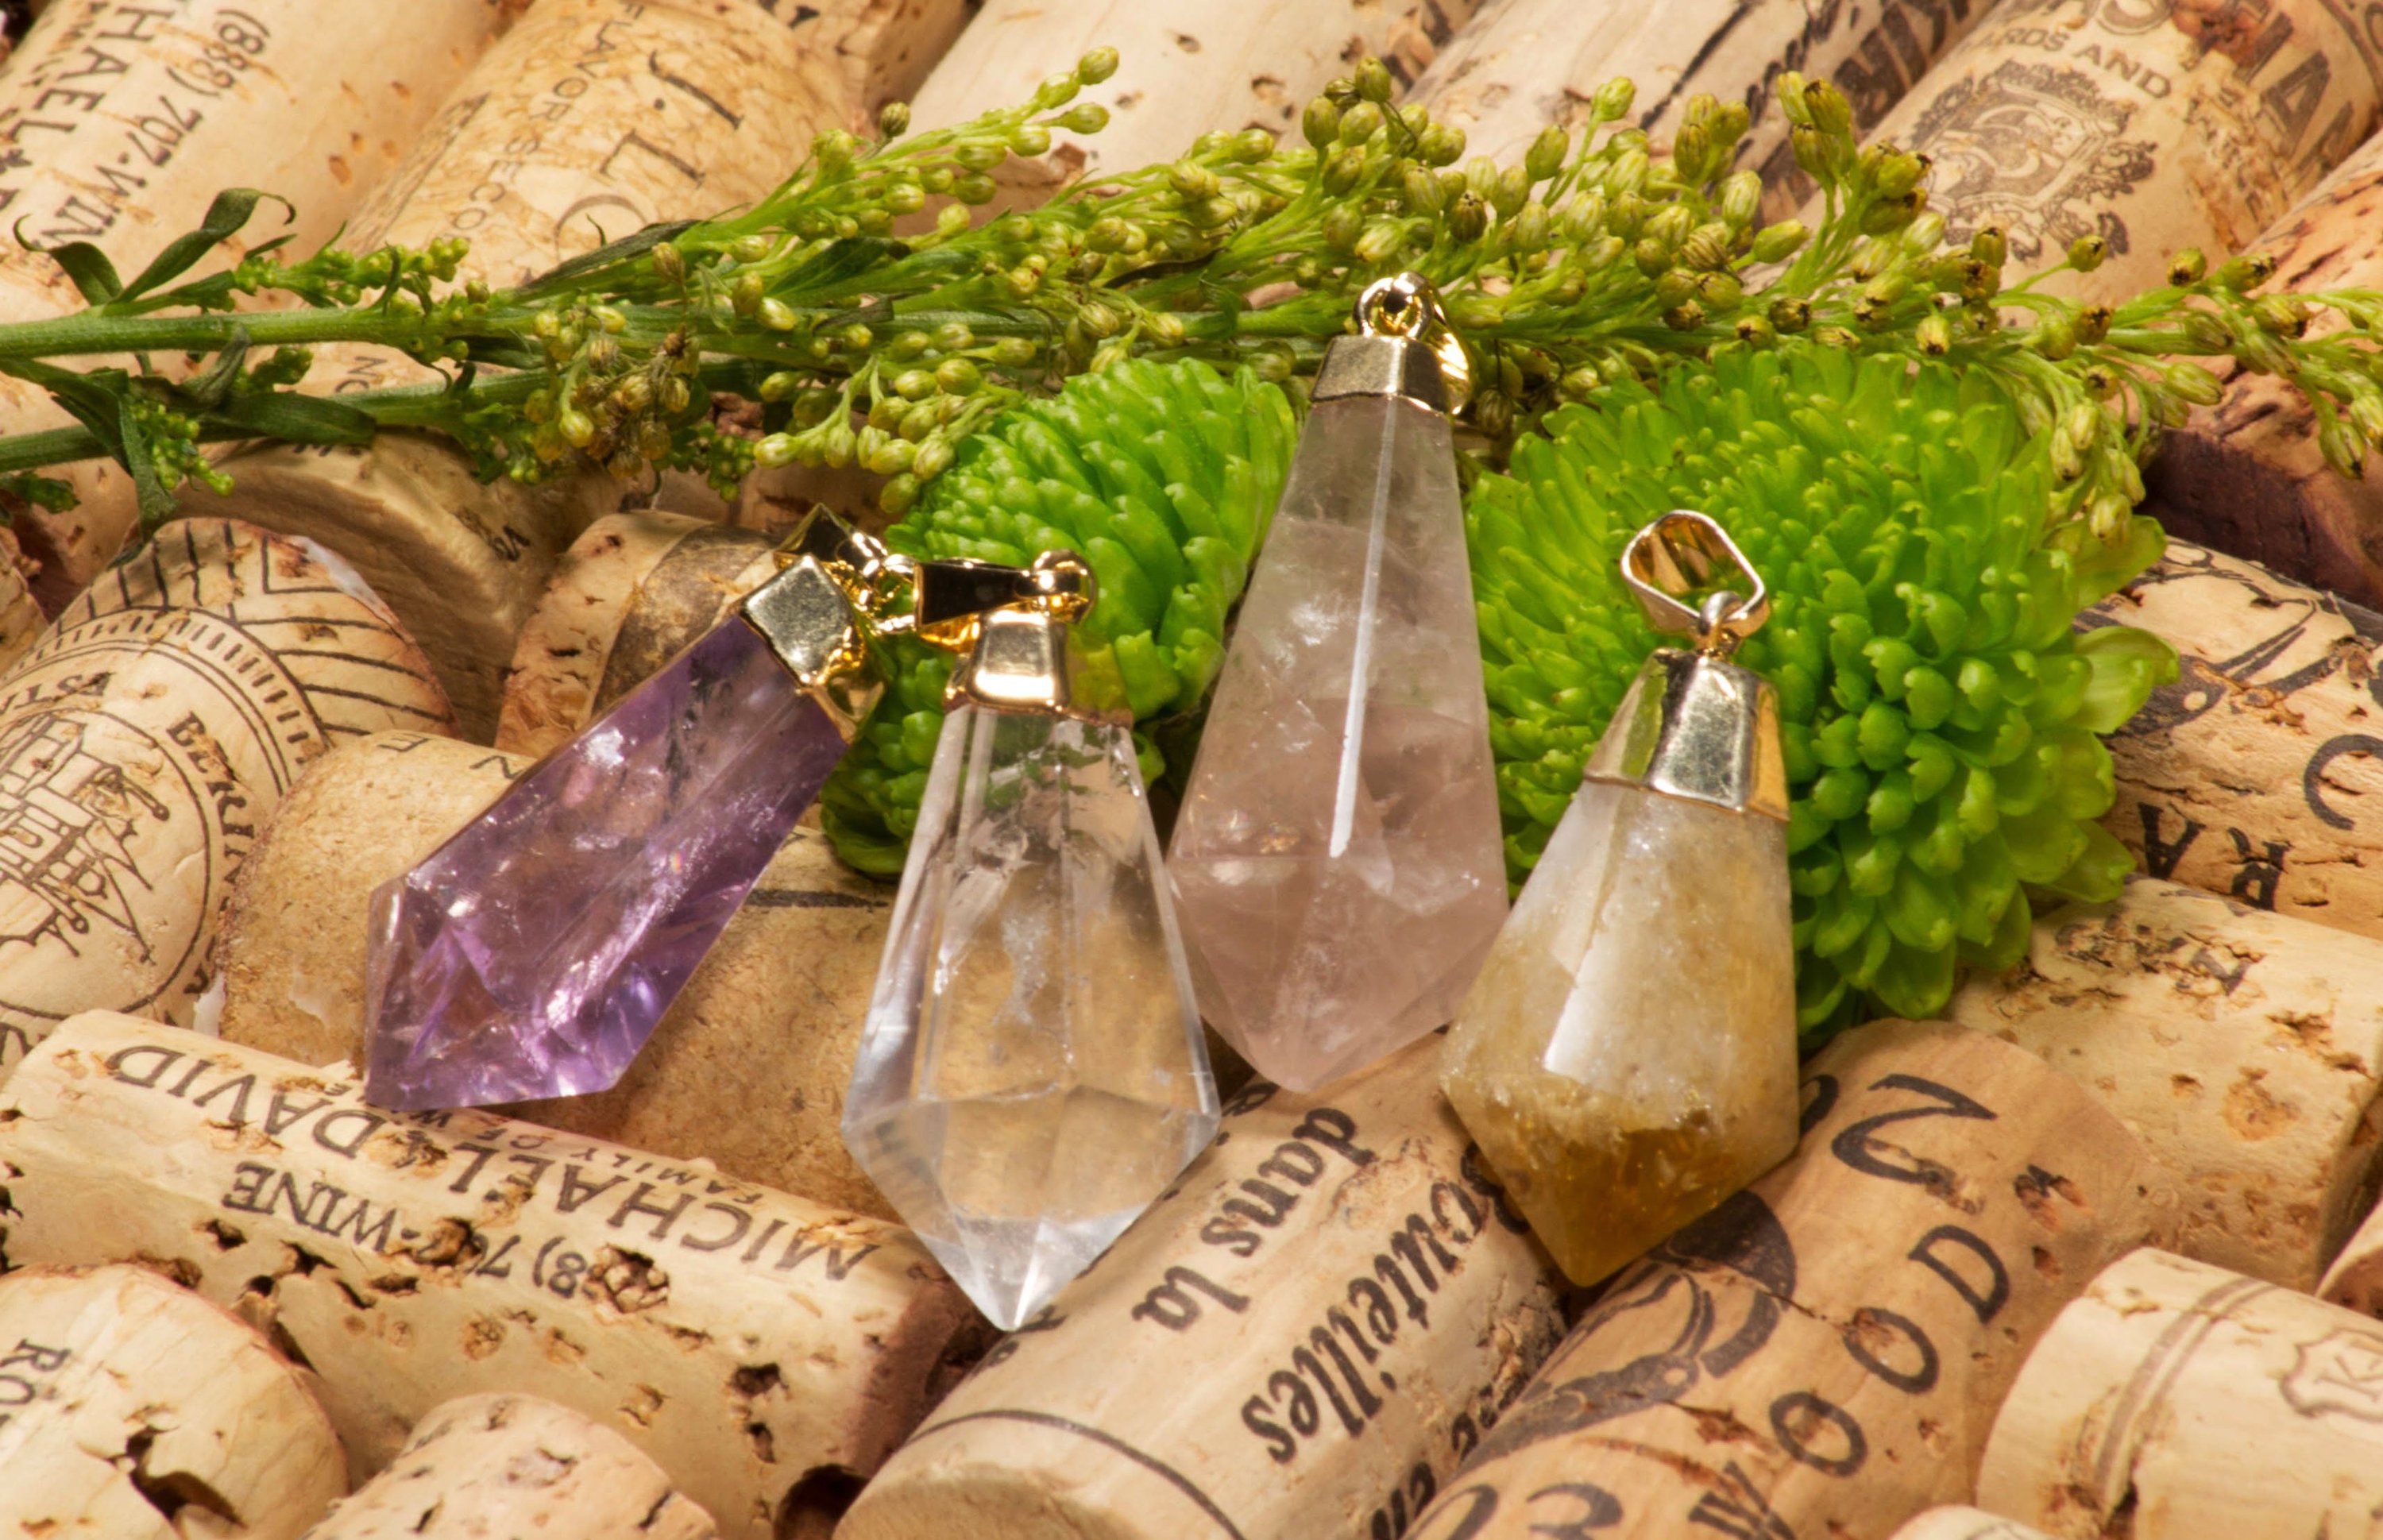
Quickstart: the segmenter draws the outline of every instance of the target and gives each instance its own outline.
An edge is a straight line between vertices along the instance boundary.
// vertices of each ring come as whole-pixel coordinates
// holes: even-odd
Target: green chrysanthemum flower
[[[1589,751],[1647,653],[1660,644],[1620,584],[1615,563],[1634,531],[1673,507],[1703,511],[1726,527],[1770,585],[1774,616],[1738,656],[1778,687],[1793,805],[1790,834],[1801,1027],[1810,1035],[1847,1023],[1858,1007],[1931,1016],[1947,1001],[1957,960],[2006,967],[2023,955],[2031,913],[2027,890],[2092,901],[2114,897],[2132,859],[2094,820],[2114,800],[2111,758],[2101,741],[2177,670],[2173,650],[2152,634],[2121,626],[2073,633],[2074,615],[2155,561],[2164,537],[2146,518],[2115,548],[2077,538],[2074,524],[2043,539],[2054,481],[2046,437],[2026,436],[2014,404],[1982,376],[1796,344],[1671,370],[1652,387],[1623,382],[1549,420],[1549,436],[1518,444],[1510,474],[1480,477],[1468,500],[1472,554],[1512,870],[1525,874],[1571,798]]]
[[[1204,362],[1132,362],[1069,380],[1057,397],[1018,406],[969,438],[920,505],[885,535],[889,548],[920,558],[964,558],[1023,565],[1046,548],[1073,548],[1090,561],[1099,583],[1099,602],[1080,631],[1096,665],[1113,665],[1137,721],[1165,741],[1164,721],[1198,707],[1222,661],[1226,616],[1241,594],[1288,470],[1296,430],[1289,397],[1245,368],[1229,376]],[[888,695],[821,796],[822,822],[843,857],[864,872],[898,874],[941,726],[943,691],[953,659],[912,641],[891,647]],[[1154,780],[1164,767],[1145,739],[1144,772]]]

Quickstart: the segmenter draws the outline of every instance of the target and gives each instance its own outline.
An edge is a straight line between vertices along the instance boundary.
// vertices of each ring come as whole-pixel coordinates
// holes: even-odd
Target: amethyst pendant
[[[870,555],[833,516],[817,515],[794,540],[795,560],[725,621],[512,786],[494,805],[411,870],[375,893],[369,955],[366,1096],[377,1105],[405,1110],[486,1104],[603,1090],[619,1079],[846,751],[879,689],[861,625],[859,576]]]

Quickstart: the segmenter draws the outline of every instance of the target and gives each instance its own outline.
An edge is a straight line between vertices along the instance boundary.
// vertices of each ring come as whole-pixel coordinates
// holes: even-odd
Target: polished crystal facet
[[[586,1093],[611,1086],[625,1069],[846,750],[845,738],[751,626],[732,617],[512,785],[497,803],[410,871],[376,893],[371,924],[366,1096],[377,1104],[409,1111]]]
[[[1456,1018],[1443,1070],[1445,1090],[1508,1191],[1567,1275],[1583,1286],[1601,1278],[1717,1204],[1793,1150],[1798,1111],[1788,878],[1782,822],[1624,785],[1588,782],[1566,811]]]
[[[1069,718],[957,707],[942,730],[843,1118],[846,1140],[881,1190],[990,1319],[1015,1328],[1100,1255],[1208,1141],[1218,1121],[1218,1104],[1129,730]]]
[[[1479,650],[1450,431],[1441,415],[1398,398],[1353,398],[1320,402],[1310,415],[1285,493],[1237,625],[1171,844],[1169,865],[1202,1007],[1211,1024],[1261,1072],[1285,1087],[1310,1090],[1364,1066],[1449,1020],[1506,915],[1506,884]]]

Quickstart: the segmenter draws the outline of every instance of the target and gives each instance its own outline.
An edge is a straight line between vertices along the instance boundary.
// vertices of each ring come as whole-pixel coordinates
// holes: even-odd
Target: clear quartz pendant
[[[1259,1071],[1287,1089],[1312,1090],[1348,1075],[1448,1021],[1506,917],[1506,880],[1484,687],[1452,443],[1438,363],[1421,340],[1377,332],[1335,342],[1220,677],[1169,851],[1169,868],[1206,1019]]]
[[[845,1140],[892,1204],[991,1321],[1014,1330],[1096,1259],[1206,1144],[1218,1124],[1218,1102],[1129,726],[1059,710],[1001,708],[984,703],[1006,693],[983,666],[1008,617],[989,617],[970,687],[958,678],[934,757],[844,1115]]]
[[[1791,1152],[1797,1135],[1797,1072],[1784,777],[1771,686],[1725,657],[1766,612],[1759,583],[1751,600],[1719,593],[1702,615],[1677,605],[1655,617],[1666,628],[1698,627],[1698,651],[1659,651],[1633,684],[1455,1020],[1442,1072],[1445,1091],[1513,1200],[1565,1273],[1582,1286],[1598,1281],[1714,1206]],[[1631,555],[1682,565],[1745,564],[1716,526],[1700,515],[1672,513],[1635,539]],[[1624,562],[1636,587],[1658,579]]]

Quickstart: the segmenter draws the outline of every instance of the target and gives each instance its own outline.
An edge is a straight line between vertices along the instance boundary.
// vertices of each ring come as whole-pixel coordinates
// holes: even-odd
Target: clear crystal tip
[[[1130,730],[1066,717],[958,707],[945,718],[844,1114],[844,1137],[861,1166],[978,1306],[999,1327],[1016,1329],[1091,1264],[1209,1141],[1218,1122],[1218,1103]]]

